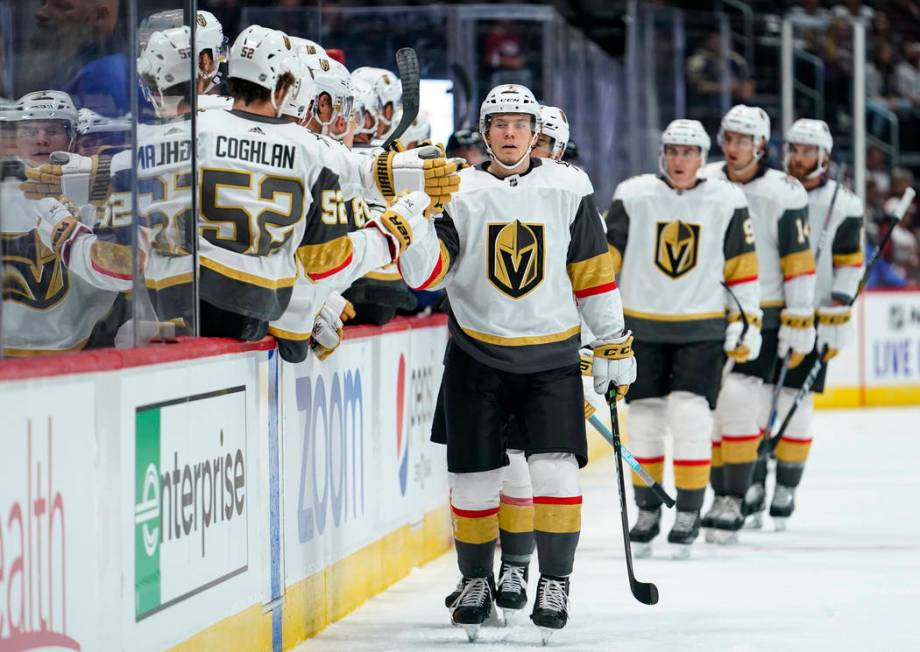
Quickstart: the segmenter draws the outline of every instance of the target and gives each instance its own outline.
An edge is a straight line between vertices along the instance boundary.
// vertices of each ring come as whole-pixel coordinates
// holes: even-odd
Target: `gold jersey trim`
[[[567,272],[574,291],[578,291],[608,284],[614,280],[614,270],[613,259],[607,251],[585,260],[567,264]]]
[[[193,273],[187,273],[158,280],[149,278],[145,278],[145,286],[150,289],[159,291],[174,286],[191,283],[193,279]]]
[[[238,281],[268,289],[275,289],[292,287],[295,283],[296,277],[283,278],[276,280],[268,279],[247,273],[222,264],[204,256],[200,256],[199,262],[201,266],[221,275]]]
[[[506,337],[485,333],[466,328],[461,326],[464,333],[474,339],[490,344],[502,346],[527,346],[554,343],[564,341],[578,335],[581,329],[579,324],[562,332],[544,335],[534,336]]]
[[[675,315],[652,313],[633,310],[624,308],[624,315],[630,317],[652,321],[675,322],[697,321],[715,319],[724,319],[726,314],[724,310],[702,313],[684,313]]]

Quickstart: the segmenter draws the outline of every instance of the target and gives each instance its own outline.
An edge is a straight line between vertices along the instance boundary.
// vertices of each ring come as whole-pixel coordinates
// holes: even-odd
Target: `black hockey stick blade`
[[[417,55],[414,49],[407,47],[397,51],[396,56],[398,71],[402,87],[402,98],[403,110],[401,119],[394,131],[389,135],[382,145],[383,149],[388,149],[397,139],[401,137],[418,116],[420,97],[420,75]]]
[[[611,425],[615,453],[622,531],[630,590],[635,599],[646,605],[656,605],[659,599],[659,594],[656,586],[652,583],[642,582],[636,579],[633,569],[631,547],[629,535],[623,465],[620,447],[621,447],[616,400],[616,388],[611,385],[607,395],[607,401],[610,409]]]

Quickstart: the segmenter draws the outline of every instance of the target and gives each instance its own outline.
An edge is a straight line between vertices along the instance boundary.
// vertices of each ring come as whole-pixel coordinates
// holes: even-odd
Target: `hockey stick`
[[[880,242],[876,250],[868,263],[854,295],[850,300],[848,305],[852,306],[865,287],[872,269],[880,257],[882,251],[890,239],[898,222],[904,217],[916,193],[913,188],[908,187],[895,209],[891,226]],[[795,396],[792,404],[776,434],[772,436],[769,442],[771,452],[775,450],[799,406],[810,391],[817,379],[824,364],[824,358],[827,352],[827,346],[825,345]]]
[[[675,501],[666,491],[642,466],[625,446],[621,444],[619,450],[620,454],[630,467],[651,490],[671,509],[675,504]],[[613,435],[596,415],[592,413],[588,418],[588,420],[598,433],[602,435],[611,445],[614,445]],[[586,411],[590,404],[585,400]]]
[[[623,468],[616,400],[616,387],[611,384],[606,397],[609,406],[611,419],[613,444],[615,452],[622,530],[628,575],[632,595],[639,601],[648,605],[653,605],[657,603],[659,598],[658,590],[655,584],[642,582],[636,579],[633,568],[628,522]]]
[[[775,373],[771,373],[771,377],[775,378],[771,401],[771,407],[765,429],[765,439],[769,440],[776,425],[776,421],[778,417],[778,404],[779,396],[789,369],[789,362],[791,358],[791,350],[787,352],[782,361],[782,366],[777,378]]]
[[[821,253],[826,245],[831,219],[837,196],[842,183],[847,166],[844,162],[839,168],[837,176],[835,180],[836,184],[828,209],[825,216],[814,257],[816,265]]]
[[[472,81],[465,67],[456,62],[450,65],[450,69],[456,77],[458,85],[462,92],[464,109],[459,120],[455,120],[455,130],[465,128],[472,104]]]
[[[393,131],[382,144],[383,150],[388,150],[393,143],[404,134],[417,117],[419,109],[420,95],[420,77],[418,60],[415,50],[407,47],[397,51],[396,56],[399,76],[402,87],[402,101],[403,109],[400,121]]]
[[[722,280],[721,284],[737,306],[740,314],[740,318],[742,322],[742,330],[738,340],[739,345],[742,342],[749,328],[749,322],[740,301],[727,283]],[[721,381],[723,386],[735,365],[735,359],[728,357],[723,367]]]

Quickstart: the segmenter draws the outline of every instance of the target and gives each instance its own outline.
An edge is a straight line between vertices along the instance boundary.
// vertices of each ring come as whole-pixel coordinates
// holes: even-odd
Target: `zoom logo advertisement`
[[[381,461],[365,460],[366,411],[361,371],[355,368],[333,373],[329,378],[320,375],[297,378],[295,382],[297,406],[301,430],[301,456],[298,507],[298,540],[302,544],[322,535],[330,527],[337,528],[350,521],[360,519],[365,514],[365,464],[375,464]]]
[[[134,565],[135,619],[139,621],[246,571],[248,564],[247,522],[248,478],[245,386],[240,386],[136,408],[135,414],[134,533]]]

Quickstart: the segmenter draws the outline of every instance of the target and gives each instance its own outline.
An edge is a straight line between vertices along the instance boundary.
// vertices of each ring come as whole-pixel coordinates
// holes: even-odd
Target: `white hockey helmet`
[[[516,84],[505,84],[493,88],[489,93],[480,108],[479,127],[486,149],[493,162],[506,169],[513,169],[529,156],[542,129],[542,119],[539,104],[530,90],[524,86]],[[490,124],[493,117],[500,114],[523,114],[531,116],[533,120],[533,136],[527,153],[520,159],[512,165],[507,165],[498,160],[492,151],[486,136]]]
[[[199,75],[210,79],[217,73],[219,65],[227,60],[227,46],[228,40],[223,32],[222,25],[211,12],[200,10],[197,13],[195,39],[199,65]],[[202,70],[200,66],[200,54],[206,50],[210,50],[214,65],[214,69],[210,71]]]
[[[337,61],[326,57],[317,56],[308,59],[307,64],[312,72],[314,91],[312,98],[312,115],[322,127],[322,132],[328,135],[329,128],[336,119],[340,116],[350,119],[352,113],[354,98],[354,92],[351,82],[351,75],[345,66]],[[319,114],[319,97],[324,93],[329,96],[332,109],[331,117],[327,121],[323,121]]]
[[[373,136],[377,132],[378,119],[376,109],[377,100],[372,85],[367,79],[352,73],[351,77],[351,81],[354,94],[354,105],[353,109],[358,115],[358,123],[355,134],[369,134]],[[365,127],[365,114],[371,116],[372,120],[370,126]]]
[[[564,152],[569,140],[570,133],[567,118],[563,110],[557,107],[545,105],[540,107],[540,111],[542,122],[541,133],[552,139],[552,152],[553,156],[561,156]]]
[[[316,56],[328,57],[325,49],[317,43],[311,40],[299,37],[290,36],[290,39],[295,49],[302,57],[306,58]]]
[[[431,139],[431,124],[427,117],[423,113],[419,113],[416,118],[406,130],[399,140],[405,146]]]
[[[310,103],[315,95],[315,87],[313,79],[313,75],[306,62],[305,57],[295,54],[290,62],[291,72],[296,80],[286,96],[281,108],[281,115],[295,118],[299,123],[307,116]]]
[[[114,118],[103,116],[88,108],[83,108],[78,110],[78,121],[77,130],[78,134],[82,136],[88,134],[130,131],[131,127],[131,119],[129,114],[118,118]]]
[[[372,67],[360,67],[353,72],[356,76],[370,83],[375,97],[375,105],[374,112],[378,121],[386,125],[397,122],[401,115],[402,105],[402,88],[400,79],[391,72],[385,69]],[[391,118],[387,119],[383,112],[387,104],[392,104],[394,110]]]
[[[767,143],[770,138],[770,119],[766,111],[759,107],[753,107],[740,104],[732,107],[722,118],[717,140],[720,146],[724,143],[724,132],[733,132],[751,136],[754,140],[755,152],[755,160],[759,160],[766,151]],[[762,145],[762,149],[757,148]]]
[[[665,150],[667,145],[676,145],[695,146],[700,149],[701,168],[705,163],[711,144],[711,140],[700,121],[687,119],[676,119],[671,122],[662,133],[659,154],[659,169],[663,176],[667,176],[667,167],[665,161]]]
[[[794,122],[784,136],[784,169],[788,172],[789,167],[790,145],[795,144],[813,145],[819,149],[819,163],[815,170],[810,173],[807,178],[814,178],[823,174],[827,171],[833,146],[833,139],[829,127],[825,121],[814,119],[808,119],[802,118]],[[822,151],[827,156],[821,156]]]
[[[282,74],[291,72],[289,64],[293,49],[290,39],[280,31],[256,25],[252,25],[241,32],[232,45],[229,56],[229,76],[250,82],[274,92]]]
[[[56,120],[65,122],[71,140],[76,136],[79,119],[77,110],[69,94],[61,91],[51,90],[30,92],[18,99],[13,114],[16,121],[45,121]]]
[[[191,58],[190,27],[182,26],[158,31],[151,34],[143,52],[137,61],[137,71],[145,97],[150,101],[159,117],[166,117],[166,109],[175,110],[182,98],[177,96],[164,96],[164,90],[190,82],[192,77]]]

